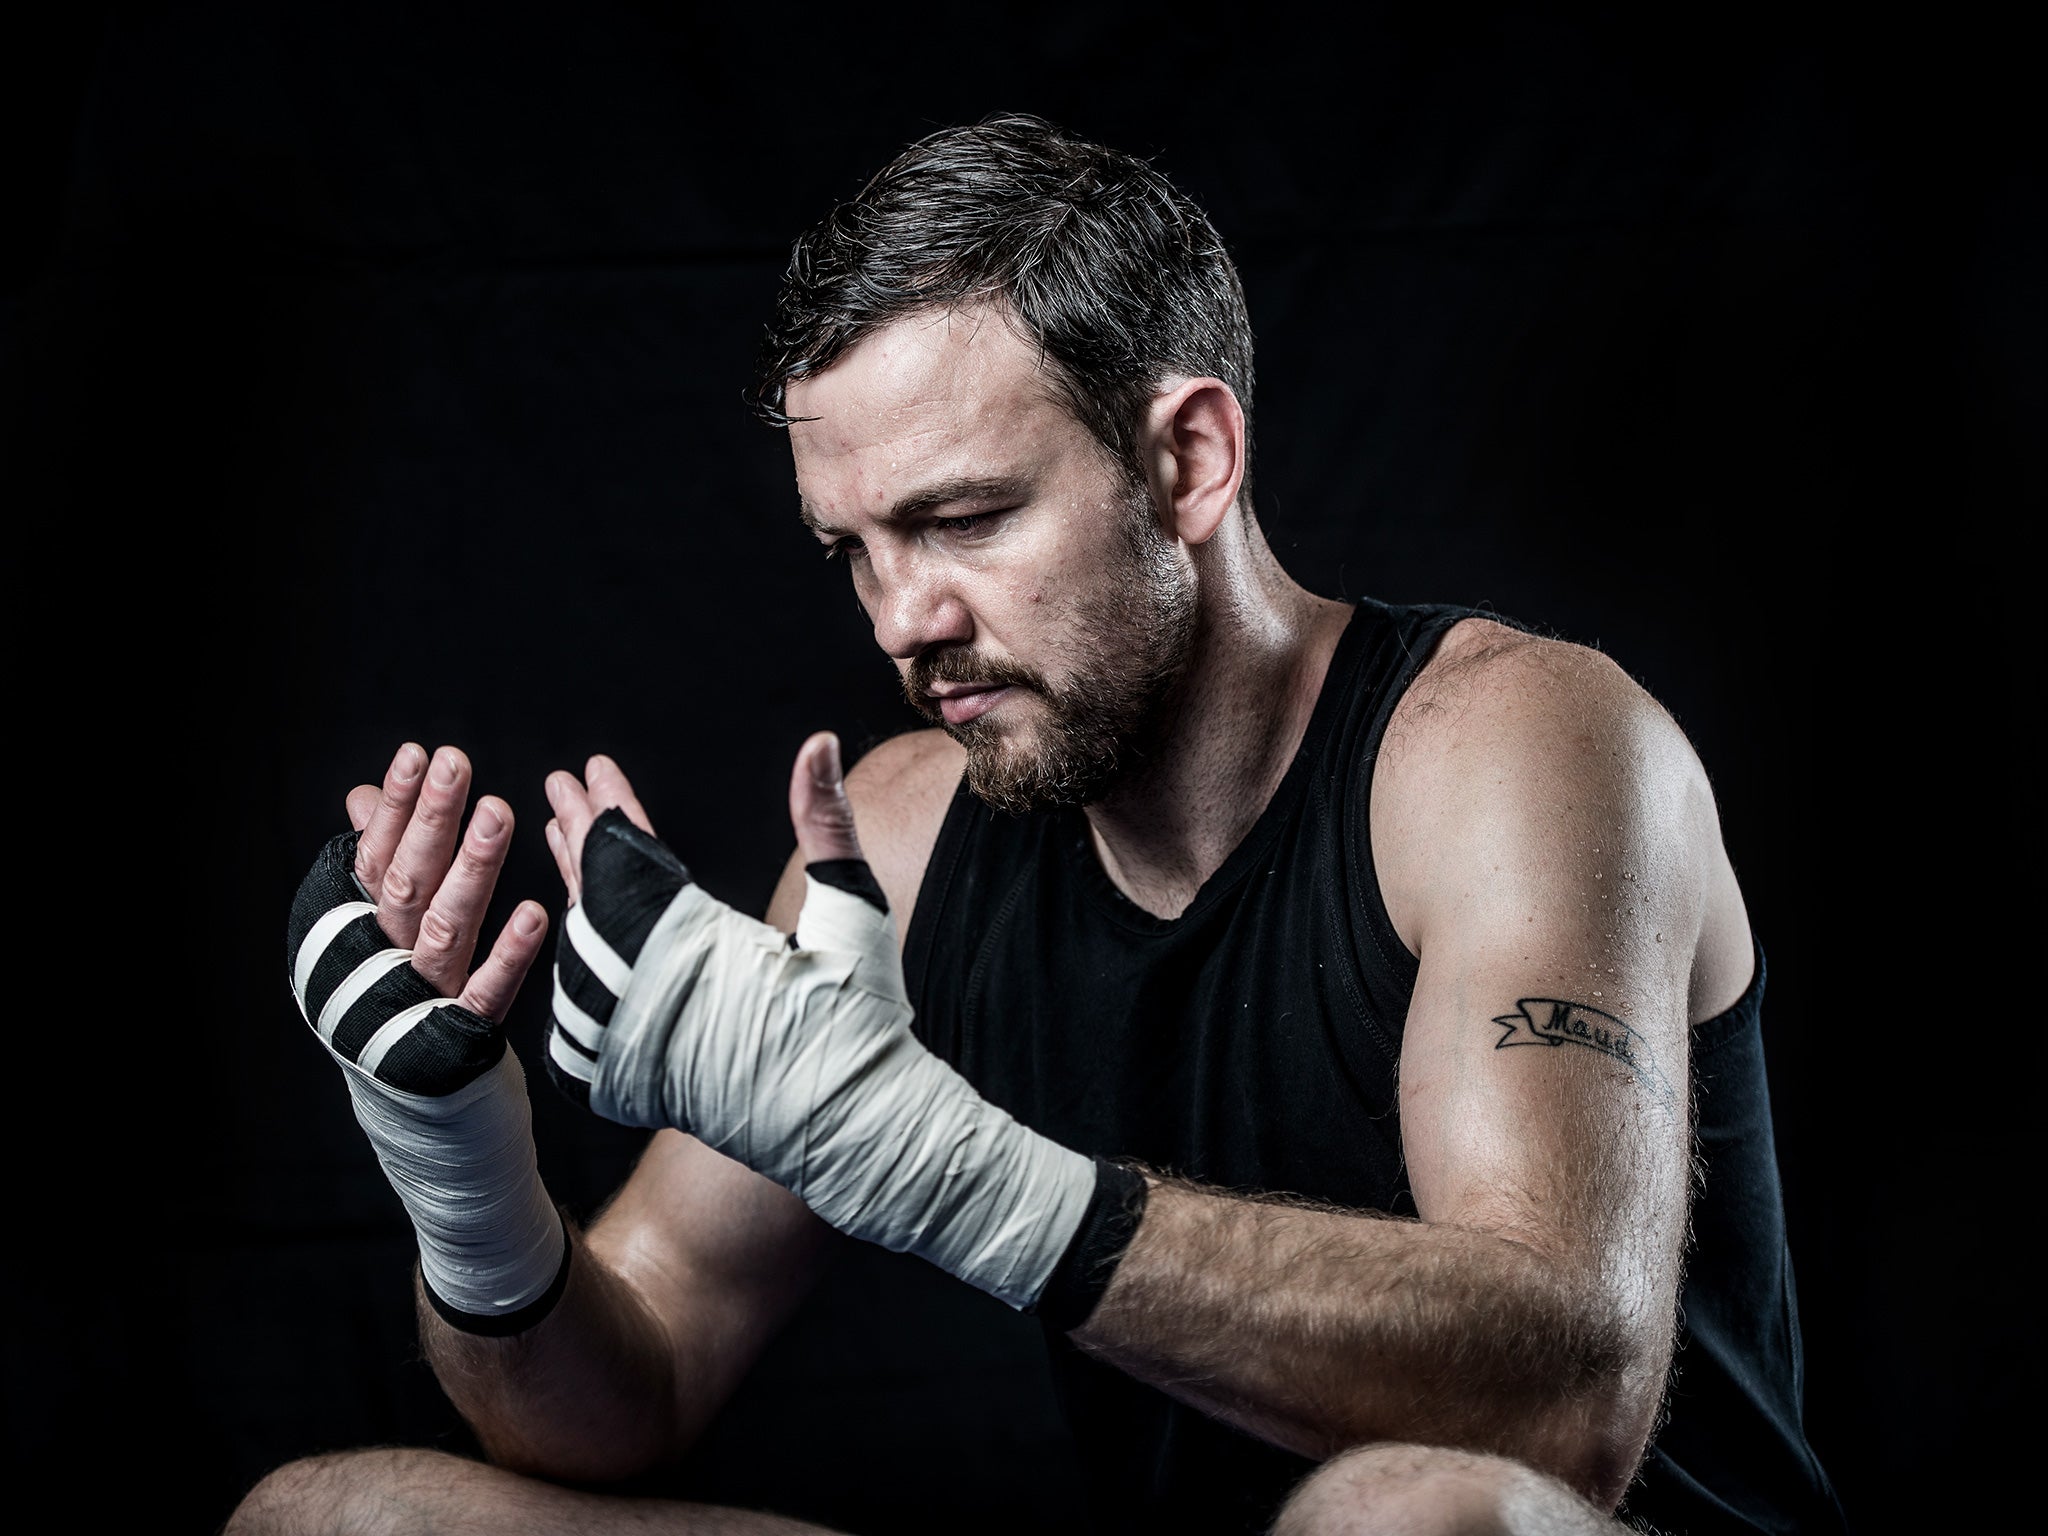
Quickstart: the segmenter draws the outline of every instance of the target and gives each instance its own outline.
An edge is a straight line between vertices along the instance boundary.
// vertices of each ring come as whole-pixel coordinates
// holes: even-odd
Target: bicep
[[[1402,1137],[1418,1211],[1424,1219],[1485,1228],[1519,1240],[1579,1273],[1598,1274],[1630,1293],[1674,1287],[1687,1216],[1687,993],[1701,920],[1705,872],[1690,750],[1654,705],[1585,698],[1567,689],[1562,703],[1525,688],[1490,720],[1482,699],[1429,761],[1429,782],[1411,794],[1395,860],[1427,856],[1426,874],[1410,882],[1419,972],[1402,1043]]]
[[[1495,936],[1440,940],[1421,964],[1403,1041],[1400,1094],[1403,1146],[1418,1212],[1422,1219],[1497,1231],[1562,1262],[1607,1270],[1629,1255],[1632,1283],[1662,1284],[1677,1255],[1684,1231],[1686,1150],[1684,993],[1662,976],[1603,964],[1600,948],[1524,915],[1518,924],[1503,913]]]

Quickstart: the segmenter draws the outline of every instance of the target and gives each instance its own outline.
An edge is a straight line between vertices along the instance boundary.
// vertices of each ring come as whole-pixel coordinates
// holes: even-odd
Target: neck
[[[1311,595],[1282,571],[1254,521],[1246,519],[1197,553],[1200,605],[1190,667],[1178,686],[1171,719],[1147,759],[1086,811],[1105,872],[1125,895],[1154,916],[1177,917],[1244,838],[1267,806],[1297,753],[1351,606]]]

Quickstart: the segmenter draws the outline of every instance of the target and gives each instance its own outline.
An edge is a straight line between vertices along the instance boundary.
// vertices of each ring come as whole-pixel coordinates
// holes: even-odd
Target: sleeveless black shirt
[[[905,964],[919,1035],[991,1099],[1025,1123],[1083,1153],[1130,1157],[1226,1190],[1281,1191],[1397,1214],[1415,1214],[1401,1154],[1395,1071],[1418,963],[1392,929],[1371,862],[1367,812],[1375,755],[1394,707],[1445,631],[1471,610],[1361,602],[1339,643],[1296,759],[1255,826],[1178,919],[1155,918],[1122,896],[1101,868],[1081,811],[1001,816],[959,789],[934,847],[906,939]],[[1759,1020],[1762,956],[1754,981],[1734,1007],[1692,1031],[1697,1141],[1707,1169],[1682,1298],[1684,1321],[1668,1414],[1624,1511],[1670,1533],[1840,1530],[1842,1517],[1801,1429],[1801,1356],[1763,1066]],[[1048,1331],[1054,1380],[1092,1488],[1094,1521],[1102,1530],[1259,1533],[1312,1463],[1243,1434],[1087,1357]]]

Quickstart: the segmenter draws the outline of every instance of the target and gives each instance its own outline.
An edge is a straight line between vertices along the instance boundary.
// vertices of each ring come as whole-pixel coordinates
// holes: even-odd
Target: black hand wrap
[[[1087,1322],[1106,1290],[1142,1219],[1146,1206],[1149,1187],[1142,1175],[1127,1166],[1096,1157],[1096,1187],[1070,1245],[1049,1278],[1033,1311],[1051,1328],[1069,1333]]]
[[[581,921],[565,921],[558,932],[553,1017],[547,1061],[550,1078],[564,1094],[586,1109],[603,1036],[622,994],[624,976],[637,962],[651,930],[679,893],[693,882],[687,869],[667,846],[614,807],[598,816],[586,838],[581,862]],[[878,910],[887,912],[888,902],[865,859],[842,859],[812,862],[807,872],[824,883],[862,897]]]
[[[554,1006],[547,1061],[550,1078],[563,1093],[587,1109],[591,1083],[603,1037],[624,987],[623,975],[636,961],[654,924],[680,891],[692,883],[688,870],[666,845],[634,824],[615,807],[598,816],[586,837],[581,863],[582,900],[561,926],[557,937]]]
[[[409,964],[410,952],[394,945],[377,924],[374,911],[353,872],[358,834],[350,831],[326,844],[294,897],[288,925],[287,971],[305,1018],[337,1054],[395,1089],[438,1098],[466,1086],[494,1066],[506,1051],[499,1025],[445,998]],[[361,908],[341,926],[321,921],[345,907]],[[307,951],[309,937],[319,944],[317,956]]]

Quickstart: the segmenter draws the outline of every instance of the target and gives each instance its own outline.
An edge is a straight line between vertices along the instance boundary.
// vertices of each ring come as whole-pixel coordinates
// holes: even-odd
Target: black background
[[[376,777],[399,739],[459,743],[523,820],[506,894],[556,898],[539,832],[544,771],[609,750],[711,890],[758,912],[787,849],[786,764],[813,727],[865,744],[913,725],[843,583],[797,527],[787,447],[739,399],[789,241],[913,137],[999,109],[1029,109],[1156,161],[1207,208],[1241,262],[1258,337],[1261,515],[1289,569],[1321,593],[1484,603],[1609,651],[1673,710],[1705,758],[1771,973],[1767,1035],[1807,1342],[1810,1433],[1860,1527],[1993,1507],[2032,1422],[2040,1335],[2022,1264],[2037,1213],[2016,1133],[2040,1076],[2031,986],[2041,842],[2028,726],[2037,711],[2043,228],[2016,41],[1959,24],[1896,38],[1778,11],[1766,26],[1719,10],[1649,21],[1554,9],[1290,13],[997,5],[942,12],[607,4],[90,6],[12,58],[5,366],[15,784],[30,1008],[16,1021],[15,1236],[8,1268],[8,1444],[24,1470],[174,1529],[208,1529],[269,1466],[311,1451],[376,1442],[467,1443],[411,1342],[407,1228],[280,978],[284,904],[353,782]],[[917,1265],[858,1253],[778,1345],[700,1456],[690,1488],[878,1531],[1052,1525],[1073,1483],[1026,1325]],[[535,1077],[540,1159],[554,1193],[585,1214],[616,1184],[639,1142],[560,1103]],[[539,989],[515,1009],[514,1044],[538,1066]]]

